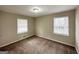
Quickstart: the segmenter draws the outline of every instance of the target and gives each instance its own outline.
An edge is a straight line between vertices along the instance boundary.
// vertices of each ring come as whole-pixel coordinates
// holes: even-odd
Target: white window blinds
[[[28,31],[28,23],[27,19],[17,19],[17,34],[24,33]]]
[[[54,20],[54,33],[63,35],[68,36],[69,36],[69,20],[68,16],[64,16],[66,17],[55,17]]]

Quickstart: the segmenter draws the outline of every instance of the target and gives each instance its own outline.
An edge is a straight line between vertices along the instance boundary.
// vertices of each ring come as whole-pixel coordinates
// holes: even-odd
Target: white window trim
[[[63,16],[59,17],[54,17],[53,20],[54,18],[53,23],[53,33],[60,35],[67,36],[69,36],[69,16]],[[56,33],[54,30],[54,22],[55,18],[62,18],[63,17],[68,17],[68,34]]]
[[[21,34],[26,33],[28,32],[28,19],[25,19],[21,18],[17,18],[17,23],[18,21],[18,19],[20,19],[27,20],[27,32],[24,32],[18,33],[18,24],[17,27],[17,34]]]

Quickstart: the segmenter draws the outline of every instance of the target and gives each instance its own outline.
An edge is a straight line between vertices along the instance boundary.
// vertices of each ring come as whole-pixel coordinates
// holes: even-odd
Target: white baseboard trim
[[[76,50],[79,55],[79,51],[77,47],[75,47]]]
[[[57,42],[70,46],[74,47],[76,46],[63,42],[52,39],[41,36],[37,35],[36,36],[44,38]]]
[[[33,36],[35,35],[31,35],[29,36],[28,36],[22,39],[19,39],[15,41],[13,41],[7,44],[1,45],[0,48],[6,46],[14,43],[22,40],[29,37]]]
[[[0,48],[11,44],[19,41],[29,37],[33,36],[35,35],[31,35],[22,39],[19,39],[15,41],[13,41],[7,44],[1,45]],[[57,42],[67,45],[74,47],[75,47],[75,46],[62,42],[55,40],[48,38],[37,35],[36,36],[44,38]],[[78,49],[76,47],[76,49],[78,53]]]

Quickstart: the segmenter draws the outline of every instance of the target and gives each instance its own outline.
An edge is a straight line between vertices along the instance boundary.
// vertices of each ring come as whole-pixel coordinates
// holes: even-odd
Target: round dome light
[[[32,12],[37,13],[38,13],[42,10],[39,9],[41,8],[36,7],[32,8]]]

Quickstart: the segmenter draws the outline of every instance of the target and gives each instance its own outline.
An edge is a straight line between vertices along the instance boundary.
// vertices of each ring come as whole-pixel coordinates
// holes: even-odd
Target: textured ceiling
[[[75,9],[77,6],[78,5],[7,5],[9,6],[5,5],[0,5],[0,10],[7,12],[18,14],[27,16],[36,17],[37,17],[50,14],[60,12],[71,10]],[[37,7],[41,9],[42,10],[38,13],[34,13],[30,10],[34,7]]]

